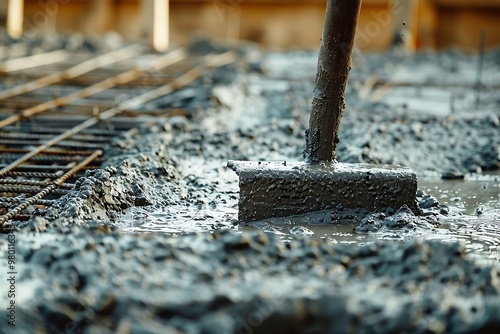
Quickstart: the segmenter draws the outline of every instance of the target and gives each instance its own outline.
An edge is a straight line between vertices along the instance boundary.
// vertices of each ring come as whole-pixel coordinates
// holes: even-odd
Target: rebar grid
[[[155,56],[147,65],[137,66],[120,74],[116,74],[90,86],[47,101],[43,99],[43,94],[35,95],[34,101],[44,101],[29,108],[0,120],[0,181],[0,221],[0,232],[8,230],[13,227],[11,220],[26,220],[31,216],[22,211],[33,205],[46,207],[52,205],[54,199],[64,195],[74,184],[68,181],[87,169],[95,168],[104,161],[102,157],[106,145],[121,132],[135,126],[137,122],[126,121],[119,129],[114,127],[110,130],[97,128],[96,125],[117,122],[116,116],[121,113],[129,118],[138,114],[133,111],[145,103],[170,93],[191,83],[200,77],[207,68],[224,66],[236,60],[235,53],[229,52],[223,54],[190,58],[183,49],[177,49],[165,54]],[[114,87],[132,82],[137,83],[140,78],[150,72],[168,67],[185,60],[180,69],[175,68],[172,72],[178,74],[168,81],[164,74],[162,82],[169,81],[161,87],[152,89],[118,104],[114,100],[106,104],[115,106],[105,109],[95,108],[90,116],[86,113],[79,114],[65,113],[65,108],[70,108],[72,102],[79,101],[93,95],[107,91]],[[10,103],[15,101],[6,99],[31,92],[56,83],[60,85],[77,78],[82,74],[92,71],[98,72],[105,66],[127,59],[131,61],[140,56],[145,56],[138,47],[129,47],[99,56],[63,71],[59,71],[6,90],[0,93],[0,99]],[[58,116],[48,117],[38,115],[49,112]],[[145,82],[144,87],[152,87],[151,82]],[[186,69],[186,63],[196,65]],[[50,199],[43,198],[51,195]]]

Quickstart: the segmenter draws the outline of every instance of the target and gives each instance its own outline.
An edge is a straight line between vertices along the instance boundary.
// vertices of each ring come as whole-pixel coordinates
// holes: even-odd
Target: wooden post
[[[23,27],[24,5],[24,0],[8,0],[7,23],[7,33],[13,38],[17,39],[21,37],[23,33]]]
[[[355,34],[362,0],[328,0],[326,10],[323,32],[318,59],[317,72],[310,119],[309,128],[306,132],[306,149],[303,154],[307,162],[314,164],[325,162],[333,162],[336,158],[335,153],[337,144],[339,140],[339,127],[345,103],[345,89],[347,84],[350,67]]]
[[[169,45],[169,0],[143,0],[142,5],[143,14],[142,18],[143,22],[144,36],[148,39],[152,48],[158,51],[164,51],[168,49]]]
[[[153,48],[159,51],[164,51],[168,48],[169,44],[169,0],[154,0],[154,15],[153,42]]]

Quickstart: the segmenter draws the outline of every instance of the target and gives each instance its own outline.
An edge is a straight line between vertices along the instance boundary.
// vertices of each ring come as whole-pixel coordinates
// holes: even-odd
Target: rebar
[[[79,156],[77,155],[48,155],[40,154],[36,156],[35,156],[30,159],[30,161],[35,162],[71,162],[75,160],[75,156]],[[0,153],[0,161],[13,161],[19,158],[21,156],[18,154],[10,154]],[[98,159],[96,159],[96,161],[101,161]],[[0,183],[2,182],[0,179]]]
[[[47,134],[51,136],[51,137],[60,133],[61,129],[66,129],[68,126],[68,122],[52,123],[52,127],[48,128],[40,125],[41,122],[45,123],[46,120],[41,120],[37,118],[35,126],[33,126],[29,129],[31,133],[40,134]],[[118,131],[114,130],[96,129],[87,129],[81,133],[91,135],[102,136],[115,137]],[[15,131],[19,129],[17,129],[11,126],[4,128],[5,131],[9,130],[10,131]],[[73,122],[77,124],[81,123],[82,119],[79,119],[78,122]]]
[[[16,198],[12,197],[5,197],[1,198],[0,196],[0,204],[2,207],[6,207],[8,208],[12,206],[14,204],[23,202],[25,199]],[[37,205],[51,206],[53,204],[54,200],[39,199],[34,203]]]
[[[66,79],[71,79],[104,66],[108,65],[137,56],[140,54],[141,49],[135,45],[116,50],[110,52],[85,61],[77,65],[63,71],[54,73],[48,75],[30,82],[4,90],[5,91],[0,92],[0,100],[2,100],[14,96],[19,95],[45,87]]]
[[[27,135],[5,134],[3,141],[13,140],[8,144],[25,144],[30,146],[37,145],[33,149],[23,148],[0,148],[0,159],[7,160],[16,159],[8,164],[0,165],[0,192],[34,193],[38,191],[35,195],[25,199],[13,198],[0,198],[0,203],[16,203],[15,207],[0,217],[0,231],[7,229],[12,226],[9,220],[19,216],[21,212],[34,203],[47,204],[50,202],[43,202],[42,198],[50,194],[64,193],[73,186],[64,182],[84,169],[92,168],[91,162],[97,162],[103,153],[102,145],[98,145],[88,142],[93,141],[105,143],[118,133],[113,127],[113,131],[103,130],[109,137],[103,138],[83,136],[83,133],[97,133],[91,127],[98,124],[103,124],[112,118],[116,121],[121,120],[116,118],[118,114],[138,108],[144,104],[187,85],[201,77],[207,68],[224,66],[237,60],[234,52],[227,52],[219,55],[209,55],[202,58],[200,64],[177,77],[167,84],[134,97],[111,108],[97,113],[92,118],[80,119],[80,123],[50,138],[45,135],[55,132],[54,127],[45,127],[42,131],[38,125],[35,131]],[[83,98],[85,94],[117,85],[139,75],[146,70],[156,70],[162,68],[186,58],[184,50],[177,50],[155,59],[148,66],[135,69],[105,80],[87,89],[82,96],[82,90],[49,102],[69,102],[68,96]],[[81,163],[74,162],[66,166],[54,165],[26,164],[35,162],[46,161],[54,163],[73,160],[65,154],[73,154],[85,159]],[[93,152],[78,150],[55,149],[56,146],[62,146],[99,148]],[[41,180],[10,180],[6,176],[43,179]],[[0,122],[0,127],[12,124],[8,117]],[[22,113],[21,118],[39,113],[41,109],[37,109],[36,112]],[[8,126],[8,130],[19,131],[19,128]],[[85,140],[85,142],[74,141],[75,137]],[[26,139],[34,139],[39,142],[30,141]],[[41,139],[48,141],[40,143]],[[47,172],[55,169],[54,173]],[[23,126],[27,123],[19,123]]]
[[[24,193],[28,193],[30,194],[39,192],[42,188],[38,187],[18,186],[12,185],[14,186],[4,186],[0,185],[0,193],[19,194]],[[69,190],[67,189],[58,189],[60,188],[53,190],[53,193],[58,194],[67,194]]]
[[[83,142],[71,141],[62,142],[62,140],[58,144],[57,142],[58,146],[64,147],[79,148],[91,148],[89,149],[102,148],[104,144],[96,144]],[[16,140],[12,139],[0,139],[0,145],[23,146],[28,146],[39,145],[43,142],[39,141]]]
[[[6,118],[0,121],[0,128],[2,128],[18,121],[57,107],[63,106],[72,102],[101,92],[120,84],[131,81],[142,75],[147,71],[154,70],[170,65],[184,59],[187,55],[184,49],[177,49],[156,59],[148,65],[146,66],[136,68],[106,79],[93,85],[69,94],[37,105],[31,108],[23,110],[22,112]]]
[[[17,139],[40,140],[44,140],[49,139],[54,136],[49,134],[29,133],[19,133],[7,132],[5,133],[0,133],[0,139]],[[89,134],[84,134],[82,133],[78,135],[71,138],[74,140],[88,141],[95,142],[109,142],[111,137],[102,137]]]
[[[6,173],[5,172],[5,176],[24,177],[30,178],[49,179],[53,179],[57,178],[65,172],[61,171],[57,171],[53,173],[43,172],[20,171],[19,171],[10,171]]]
[[[0,179],[0,184],[24,185],[27,186],[37,186],[37,187],[50,185],[52,183],[49,181],[26,180],[10,179]],[[71,189],[72,189],[74,185],[69,183],[65,183],[60,185],[60,188]]]
[[[54,170],[58,171],[59,170],[63,170],[61,171],[67,170],[73,167],[74,163],[66,166],[48,165],[38,165],[24,164],[20,166],[17,166],[17,168],[32,171],[42,170],[40,171],[47,170]],[[10,165],[4,164],[0,164],[0,167],[4,168],[9,166]]]
[[[27,153],[22,157],[16,160],[9,165],[4,167],[0,171],[0,177],[11,171],[21,164],[50,147],[96,124],[100,121],[108,119],[114,116],[123,110],[130,109],[140,106],[146,102],[167,94],[192,82],[198,78],[203,73],[203,69],[206,65],[212,67],[225,65],[235,61],[236,57],[233,52],[227,52],[216,56],[210,55],[205,57],[203,64],[185,73],[168,84],[142,94],[123,103],[116,107],[103,112],[97,116],[89,119],[78,125],[53,138],[47,142],[33,150]],[[153,63],[152,67],[165,66],[173,60],[177,60],[185,56],[182,50],[169,61],[165,61],[168,58],[162,57],[162,61],[158,61]]]
[[[48,185],[35,195],[27,199],[13,208],[7,213],[1,216],[0,217],[0,232],[6,229],[10,229],[12,225],[8,221],[18,214],[44,197],[53,192],[56,188],[74,175],[80,170],[90,163],[96,158],[103,154],[103,150],[97,150],[70,170],[57,179],[52,182],[52,184]]]
[[[56,50],[48,52],[45,53],[37,54],[25,57],[7,60],[0,64],[0,73],[5,73],[27,69],[31,68],[50,64],[62,61],[67,59],[70,55],[67,51],[63,50]]]
[[[77,155],[84,156],[89,155],[93,153],[92,151],[72,150],[64,150],[51,148],[46,150],[42,151],[43,154],[52,155]],[[0,153],[27,153],[31,151],[26,149],[12,148],[0,148]]]

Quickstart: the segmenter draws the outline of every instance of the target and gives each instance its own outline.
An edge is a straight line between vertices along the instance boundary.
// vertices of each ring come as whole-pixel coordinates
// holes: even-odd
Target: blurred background
[[[166,48],[169,42],[179,45],[187,44],[195,33],[199,33],[211,38],[228,41],[249,40],[273,49],[314,49],[318,47],[322,29],[326,0],[31,0],[7,0],[0,3],[0,22],[14,39],[26,34],[72,33],[79,32],[89,35],[101,35],[114,31],[127,40],[132,41],[152,40],[155,30],[161,41],[157,49]],[[383,51],[398,43],[409,50],[426,49],[438,49],[456,47],[466,52],[473,52],[478,50],[483,32],[486,49],[500,45],[500,0],[364,0],[357,35],[357,47],[363,51]]]

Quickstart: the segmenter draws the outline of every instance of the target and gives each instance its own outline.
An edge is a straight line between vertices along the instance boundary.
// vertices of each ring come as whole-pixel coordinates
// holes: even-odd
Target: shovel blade
[[[417,176],[411,169],[399,166],[333,163],[329,166],[321,165],[312,165],[301,162],[266,162],[228,161],[228,167],[234,170],[239,176],[240,197],[238,218],[241,223],[275,217],[286,217],[324,210],[334,210],[338,211],[355,210],[363,213],[378,212],[393,212],[406,204],[414,213],[418,212],[416,199],[417,183]]]

